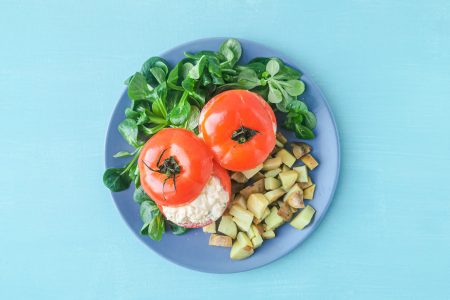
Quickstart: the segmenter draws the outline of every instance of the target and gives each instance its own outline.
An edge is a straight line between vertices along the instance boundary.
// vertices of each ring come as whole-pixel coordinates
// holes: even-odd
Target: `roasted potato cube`
[[[290,171],[291,169],[287,166],[283,164],[282,166],[282,170],[281,173],[284,172]]]
[[[243,232],[239,232],[237,237],[239,238],[234,242],[230,254],[230,258],[234,260],[238,260],[246,258],[250,256],[254,253],[253,244],[252,244],[250,239]],[[245,235],[245,237],[240,236]]]
[[[247,209],[251,212],[252,212],[254,216],[258,219],[262,219],[265,210],[269,204],[269,202],[263,194],[259,193],[255,193],[250,195],[247,201]]]
[[[278,169],[270,170],[264,173],[264,176],[267,178],[272,177],[276,177],[281,171],[281,169],[280,168],[276,168]]]
[[[258,181],[265,178],[264,174],[263,174],[260,172],[256,173],[252,178],[252,180],[257,181]]]
[[[293,142],[295,143],[290,143],[290,145],[292,149],[292,151],[295,157],[298,159],[311,152],[312,151],[312,147],[309,145],[305,143],[301,142]]]
[[[295,184],[284,197],[284,201],[292,207],[297,209],[298,208],[303,208],[304,206],[304,198],[303,191],[299,186],[298,184]]]
[[[314,184],[304,190],[303,193],[303,195],[304,199],[308,200],[312,200],[314,196],[315,188],[316,185]]]
[[[278,179],[271,177],[267,177],[269,178],[265,178],[264,183],[265,189],[268,190],[274,190],[280,187],[281,185],[280,179],[279,181]]]
[[[301,182],[304,183],[308,182],[308,176],[307,167],[305,166],[297,166],[299,167],[294,167],[293,170],[295,170],[298,174],[297,182]]]
[[[282,143],[277,139],[276,140],[276,146],[281,148],[284,147],[284,144]]]
[[[280,157],[283,163],[284,164],[288,167],[291,168],[295,162],[296,160],[296,158],[289,152],[285,149],[281,149],[276,155],[276,157]]]
[[[209,245],[212,246],[231,247],[232,247],[232,241],[231,237],[227,236],[219,235],[215,234],[211,234],[209,240]]]
[[[240,192],[245,186],[245,184],[238,183],[232,182],[231,186],[232,192],[232,194],[235,194]]]
[[[290,223],[290,225],[300,230],[306,227],[311,221],[315,213],[315,210],[309,205],[307,205],[304,209],[300,211],[297,215]]]
[[[233,205],[231,208],[229,213],[234,217],[233,220],[239,228],[245,232],[247,232],[251,225],[254,217],[253,213],[249,211],[244,209],[238,205]]]
[[[262,236],[260,235],[254,237],[251,239],[252,245],[253,243],[253,248],[255,249],[261,246],[263,242]]]
[[[297,180],[298,176],[298,174],[296,171],[292,170],[284,172],[283,172],[279,174],[279,177],[281,181],[282,187],[285,191],[287,191],[294,185]]]
[[[272,203],[278,199],[286,193],[286,192],[284,189],[280,188],[277,189],[272,191],[267,192],[264,194],[266,198],[269,202],[270,203]]]
[[[208,233],[216,233],[216,223],[214,222],[210,223],[212,224],[207,225],[202,228],[203,230],[203,232]]]
[[[250,179],[251,178],[261,170],[263,166],[263,164],[261,164],[256,167],[252,169],[240,172],[247,178],[248,179]]]
[[[267,231],[266,231],[262,233],[262,237],[265,239],[271,239],[275,237],[275,232],[273,230],[269,230]]]
[[[249,229],[246,233],[247,235],[250,240],[255,236],[255,234],[251,225]]]
[[[282,143],[283,145],[287,143],[287,139],[281,132],[277,132],[276,135],[276,139]]]
[[[302,162],[311,170],[315,169],[319,164],[311,154],[308,154],[302,157],[301,158]]]
[[[304,190],[309,187],[313,185],[313,183],[310,177],[308,175],[308,182],[304,183],[298,183],[301,189]]]
[[[244,196],[240,194],[237,194],[234,198],[233,202],[232,200],[232,205],[235,204],[239,205],[240,206],[245,209],[247,209],[246,202],[246,200]]]
[[[236,225],[233,220],[232,217],[228,216],[222,216],[221,220],[219,224],[218,231],[234,239],[236,238],[237,233],[237,229]]]
[[[242,195],[247,199],[251,194],[256,193],[263,193],[265,192],[264,185],[264,179],[261,179],[241,190],[240,193]]]
[[[281,157],[278,156],[274,158],[270,158],[266,160],[263,164],[263,170],[272,170],[276,169],[281,166],[282,162]]]
[[[240,183],[244,183],[248,182],[248,178],[243,174],[240,172],[234,172],[233,174],[232,172],[231,179],[234,180],[236,182]]]
[[[256,225],[261,223],[270,213],[270,209],[268,208],[267,207],[264,211],[264,213],[261,219],[255,218],[254,217],[253,223],[256,224]]]
[[[282,202],[279,209],[278,210],[277,214],[285,221],[289,221],[292,217],[292,212],[289,205],[285,202]]]
[[[284,222],[283,218],[278,215],[278,210],[276,207],[272,207],[271,210],[270,214],[266,217],[264,221],[266,225],[266,231],[268,230],[272,230],[277,228],[284,223]]]
[[[250,239],[247,235],[247,234],[243,232],[239,232],[237,236],[237,241],[243,245],[249,246],[252,247],[252,244]]]

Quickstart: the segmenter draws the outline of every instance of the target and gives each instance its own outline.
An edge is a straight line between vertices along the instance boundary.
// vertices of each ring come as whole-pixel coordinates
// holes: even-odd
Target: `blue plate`
[[[261,248],[257,249],[253,255],[247,259],[239,261],[233,261],[229,258],[230,248],[214,247],[208,246],[209,234],[203,233],[201,229],[191,230],[183,236],[176,236],[169,232],[164,235],[162,241],[156,242],[145,236],[139,235],[142,224],[139,215],[139,207],[132,199],[134,187],[119,193],[111,193],[115,203],[126,222],[139,239],[161,256],[179,265],[199,271],[215,273],[228,273],[245,271],[265,265],[287,254],[301,243],[316,229],[331,203],[338,179],[340,160],[338,134],[333,116],[324,96],[314,82],[304,74],[302,78],[306,85],[306,90],[302,97],[317,117],[316,139],[307,142],[313,146],[313,154],[320,163],[319,167],[311,173],[312,180],[317,184],[314,199],[310,203],[316,210],[316,214],[312,224],[300,232],[287,224],[276,230],[276,238],[265,241]],[[121,150],[131,150],[130,146],[123,140],[117,129],[118,124],[124,119],[124,110],[131,103],[125,91],[113,112],[107,133],[105,155],[106,167],[122,167],[126,161],[125,157],[121,159],[113,158],[115,153]],[[161,54],[172,66],[183,57],[183,52],[194,52],[202,50],[217,50],[225,38],[209,38],[185,43]],[[289,58],[265,46],[251,41],[240,39],[243,49],[243,56],[240,63],[245,63],[256,57],[279,57],[288,64],[298,69]],[[285,132],[289,140],[297,140],[292,134]]]

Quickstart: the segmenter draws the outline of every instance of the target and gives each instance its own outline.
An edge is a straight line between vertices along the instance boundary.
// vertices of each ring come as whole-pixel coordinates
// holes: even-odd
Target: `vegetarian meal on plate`
[[[249,257],[268,240],[276,237],[276,229],[286,223],[300,231],[312,222],[315,212],[313,201],[316,185],[312,182],[310,174],[319,164],[310,145],[304,141],[315,137],[316,118],[300,97],[307,87],[300,79],[301,73],[276,57],[257,57],[244,65],[238,64],[243,50],[236,39],[228,39],[215,51],[202,51],[195,53],[185,53],[185,58],[172,67],[161,57],[150,57],[139,70],[125,81],[131,103],[124,111],[124,120],[118,125],[118,131],[133,150],[117,152],[114,157],[119,158],[130,157],[124,167],[107,169],[103,176],[104,183],[113,193],[128,189],[133,182],[135,188],[133,199],[140,207],[140,217],[143,223],[141,233],[156,241],[161,240],[167,229],[179,236],[189,230],[200,230],[209,235],[209,246],[230,247],[230,259],[237,260]],[[296,141],[288,140],[282,131],[295,133]],[[283,122],[276,121],[282,116]]]

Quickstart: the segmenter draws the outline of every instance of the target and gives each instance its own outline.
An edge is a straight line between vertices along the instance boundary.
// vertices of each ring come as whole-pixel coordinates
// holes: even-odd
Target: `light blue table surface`
[[[393,299],[443,299],[450,296],[450,1],[255,1],[89,1],[85,0],[51,1],[1,0],[0,5],[0,167],[0,299]],[[135,238],[121,218],[101,180],[104,166],[104,137],[112,110],[124,88],[121,82],[147,58],[186,41],[211,36],[230,36],[250,39],[276,48],[292,58],[319,84],[334,111],[341,138],[342,161],[341,176],[335,199],[323,223],[307,241],[289,255],[263,268],[239,274],[213,275],[188,270],[163,260]]]

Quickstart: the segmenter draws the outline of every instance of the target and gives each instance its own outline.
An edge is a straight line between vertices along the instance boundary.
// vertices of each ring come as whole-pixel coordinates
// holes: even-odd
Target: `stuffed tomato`
[[[227,171],[213,161],[213,155],[204,142],[192,132],[184,129],[174,128],[161,130],[147,141],[142,150],[139,159],[140,180],[143,189],[156,203],[167,219],[178,225],[189,228],[205,226],[219,218],[225,210],[230,200],[231,194],[231,182]]]
[[[254,168],[263,162],[274,148],[276,141],[275,137],[277,125],[275,115],[269,104],[261,97],[257,94],[246,90],[231,90],[219,94],[212,98],[202,110],[200,115],[199,124],[199,130],[202,137],[205,142],[211,149],[216,159],[222,167],[235,171],[241,171]]]

